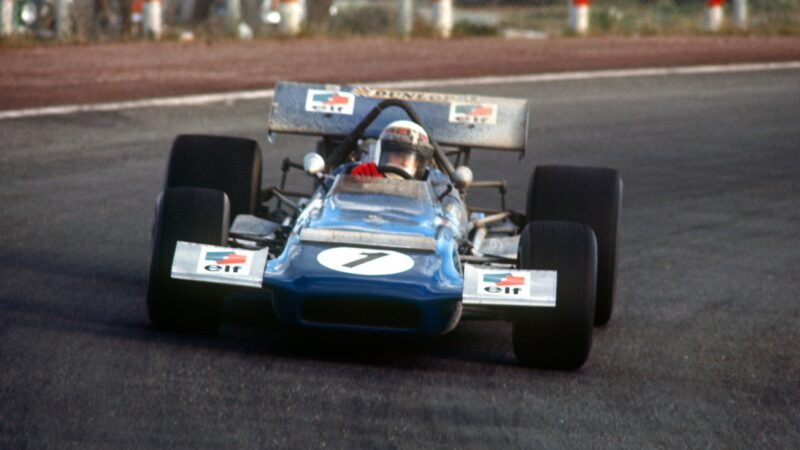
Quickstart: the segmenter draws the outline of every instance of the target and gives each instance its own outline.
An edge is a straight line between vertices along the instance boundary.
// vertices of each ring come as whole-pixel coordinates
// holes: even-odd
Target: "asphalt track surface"
[[[525,369],[515,365],[508,323],[470,321],[443,338],[427,340],[305,333],[281,327],[260,304],[226,304],[226,323],[215,337],[156,332],[148,323],[145,307],[150,225],[170,143],[177,132],[234,134],[256,138],[264,148],[266,185],[277,182],[279,161],[287,155],[299,159],[310,143],[299,137],[282,137],[272,146],[263,133],[268,102],[92,113],[2,121],[0,127],[0,443],[1,448],[355,448],[797,448],[800,444],[800,304],[797,297],[800,285],[800,70],[717,75],[691,75],[469,87],[470,92],[532,99],[529,155],[520,163],[511,154],[483,153],[475,157],[476,178],[507,177],[511,184],[510,206],[523,209],[525,188],[534,164],[555,163],[617,167],[626,182],[621,238],[618,304],[610,326],[597,330],[590,359],[581,371],[567,373]],[[473,200],[491,205],[493,196],[475,193]],[[297,173],[295,185],[303,188],[309,182]]]

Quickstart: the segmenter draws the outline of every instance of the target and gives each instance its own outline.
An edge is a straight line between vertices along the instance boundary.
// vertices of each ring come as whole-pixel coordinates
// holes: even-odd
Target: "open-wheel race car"
[[[284,160],[281,186],[261,188],[262,159],[258,144],[254,140],[223,136],[180,135],[174,142],[169,159],[165,187],[157,201],[147,302],[150,319],[159,328],[209,332],[220,327],[223,302],[244,294],[267,301],[281,321],[308,328],[436,336],[446,334],[467,318],[511,321],[513,349],[519,363],[528,366],[568,370],[580,368],[589,356],[594,326],[609,322],[614,298],[618,223],[623,183],[613,169],[540,165],[531,176],[525,214],[506,208],[506,181],[475,181],[468,165],[472,149],[525,153],[529,108],[527,100],[380,89],[366,86],[317,85],[282,82],[276,86],[268,127],[269,134],[286,133],[320,136],[315,149],[304,156],[302,163]],[[498,188],[502,206],[495,210],[470,207],[465,202],[468,189]],[[300,168],[313,180],[313,190],[305,194],[285,189],[286,174]]]

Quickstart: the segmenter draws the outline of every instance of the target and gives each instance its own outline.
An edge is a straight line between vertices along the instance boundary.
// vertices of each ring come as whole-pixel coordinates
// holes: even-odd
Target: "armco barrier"
[[[542,36],[614,34],[618,35],[695,34],[734,31],[761,34],[800,34],[800,0],[639,0],[159,0],[124,0],[105,0],[91,3],[104,6],[102,10],[92,11],[87,0],[52,0],[56,12],[53,30],[24,30],[14,22],[11,4],[21,0],[0,0],[0,38],[16,33],[31,37],[90,40],[138,37],[177,39],[186,36],[211,39],[233,36],[248,38],[254,36],[294,36],[301,34],[344,36],[360,35],[448,37],[498,35],[538,37]],[[95,30],[91,36],[82,35],[86,30]],[[107,24],[99,32],[97,23]],[[132,15],[139,15],[140,21],[132,20]]]

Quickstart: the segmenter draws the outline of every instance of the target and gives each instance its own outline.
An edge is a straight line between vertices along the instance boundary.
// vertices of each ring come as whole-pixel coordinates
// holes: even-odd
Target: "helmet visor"
[[[415,176],[419,167],[420,157],[419,153],[411,144],[389,141],[384,141],[382,145],[379,165],[393,166],[405,170],[411,177]]]

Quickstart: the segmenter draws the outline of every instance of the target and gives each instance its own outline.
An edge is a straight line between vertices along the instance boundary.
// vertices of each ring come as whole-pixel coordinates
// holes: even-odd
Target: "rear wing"
[[[299,134],[306,134],[336,137],[347,136],[375,106],[385,99],[395,99],[407,101],[417,113],[433,139],[442,145],[519,152],[521,158],[525,151],[528,121],[528,100],[441,93],[402,91],[365,86],[328,85],[287,82],[279,82],[276,86],[268,126],[269,132]],[[396,120],[408,119],[407,113],[399,108],[387,108],[364,133],[364,137],[375,138],[387,124]]]

